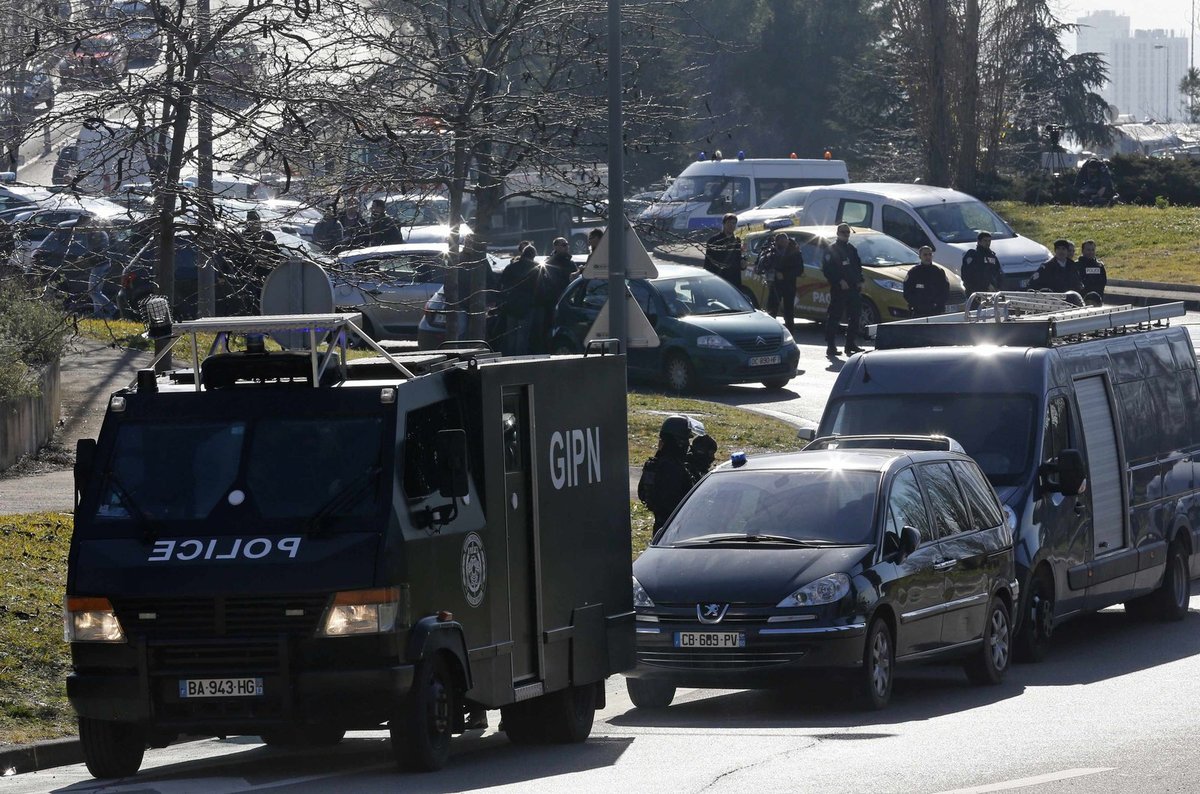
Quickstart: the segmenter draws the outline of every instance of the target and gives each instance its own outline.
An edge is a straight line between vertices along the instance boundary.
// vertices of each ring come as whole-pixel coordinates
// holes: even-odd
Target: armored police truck
[[[208,319],[175,325],[182,335],[217,334],[211,355],[162,376],[145,369],[131,386],[112,395],[98,439],[80,442],[76,467],[77,509],[69,561],[65,622],[74,667],[66,683],[90,772],[102,778],[135,774],[147,747],[163,746],[179,734],[257,734],[268,744],[330,745],[348,730],[388,726],[396,758],[407,768],[430,771],[446,764],[450,736],[478,725],[489,707],[502,709],[502,729],[515,742],[579,742],[589,735],[607,676],[634,664],[624,359],[620,354],[503,359],[484,348],[392,353],[362,335],[357,314]],[[266,352],[261,335],[283,332],[313,341],[308,350]],[[347,339],[357,335],[379,355],[348,361]],[[228,352],[237,335],[247,335],[247,350]]]
[[[1200,570],[1200,469],[1194,461],[1200,453],[1200,394],[1195,353],[1186,329],[1168,327],[1168,318],[1183,315],[1183,305],[1077,308],[1077,294],[997,293],[971,297],[983,301],[979,310],[878,326],[877,351],[853,357],[840,372],[816,434],[933,433],[954,437],[979,464],[997,490],[1014,535],[1021,603],[1017,650],[1032,661],[1044,657],[1056,623],[1121,602],[1132,615],[1178,621],[1187,614],[1191,580]]]

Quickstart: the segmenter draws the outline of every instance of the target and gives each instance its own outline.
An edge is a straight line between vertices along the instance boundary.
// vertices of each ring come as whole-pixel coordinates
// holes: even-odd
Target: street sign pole
[[[608,163],[609,193],[606,235],[609,245],[609,310],[610,328],[621,352],[625,352],[627,335],[626,308],[624,297],[626,289],[625,234],[625,220],[623,208],[623,162],[620,4],[620,0],[608,0],[608,60],[609,152]]]

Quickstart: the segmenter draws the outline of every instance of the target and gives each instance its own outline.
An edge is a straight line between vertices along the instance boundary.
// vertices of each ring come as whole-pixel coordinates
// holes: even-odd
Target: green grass
[[[69,653],[62,634],[62,609],[68,548],[72,525],[71,516],[65,513],[0,517],[0,745],[71,735],[75,732],[74,718],[66,699],[64,682],[69,666]]]
[[[129,349],[153,351],[154,342],[145,335],[146,325],[133,321],[80,318],[77,324],[77,332],[81,337]],[[192,353],[190,334],[180,339],[172,350],[172,356],[177,366],[190,366]],[[216,338],[216,334],[198,334],[197,340],[201,356],[206,356]],[[378,355],[372,350],[350,349],[347,355],[348,359],[370,357]],[[230,339],[230,350],[241,350],[245,348],[245,337],[235,336]],[[273,339],[266,339],[267,350],[278,350],[282,349]]]
[[[1160,209],[1154,207],[1126,205],[1109,208],[1088,208],[1056,205],[1036,206],[1013,202],[997,202],[990,205],[1020,233],[1050,247],[1056,238],[1071,239],[1078,246],[1086,239],[1096,240],[1098,257],[1105,262],[1109,279],[1151,281],[1180,284],[1200,284],[1200,207],[1171,207]]]
[[[0,516],[0,746],[71,735],[75,732],[74,717],[65,696],[65,677],[69,669],[69,650],[62,637],[62,610],[68,549],[73,523],[71,515],[55,513],[11,516]],[[797,449],[795,430],[783,422],[748,411],[703,401],[652,394],[629,394],[630,460],[638,465],[653,454],[662,419],[673,413],[686,413],[703,421],[709,434],[719,442],[718,460],[733,451],[761,452]],[[650,540],[653,517],[635,497],[630,504],[634,557],[640,554]]]

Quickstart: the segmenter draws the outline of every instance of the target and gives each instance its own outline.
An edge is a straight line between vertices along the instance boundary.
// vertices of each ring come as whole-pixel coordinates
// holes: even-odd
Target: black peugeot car
[[[718,468],[695,487],[633,566],[638,666],[626,679],[634,706],[648,708],[669,706],[677,686],[745,689],[790,685],[834,672],[847,675],[867,708],[885,708],[891,696],[895,663],[938,658],[961,659],[972,683],[999,683],[1010,664],[1013,606],[1017,597],[1010,523],[994,491],[975,462],[950,439],[820,439],[803,452],[765,455]]]

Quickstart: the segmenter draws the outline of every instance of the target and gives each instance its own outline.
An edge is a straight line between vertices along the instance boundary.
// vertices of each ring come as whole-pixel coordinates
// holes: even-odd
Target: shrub
[[[0,278],[0,401],[11,398],[36,394],[40,369],[60,355],[65,344],[67,330],[64,315],[51,305],[39,299],[16,280]]]

